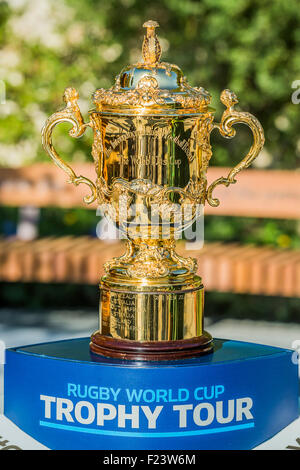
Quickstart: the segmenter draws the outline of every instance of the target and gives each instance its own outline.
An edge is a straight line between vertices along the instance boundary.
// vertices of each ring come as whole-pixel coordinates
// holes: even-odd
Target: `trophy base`
[[[165,358],[167,353],[185,350],[186,354],[181,354],[177,357],[190,357],[192,351],[206,349],[211,339],[203,330],[204,290],[201,278],[196,275],[171,280],[167,278],[151,281],[124,279],[109,274],[101,278],[100,288],[99,333],[92,336],[92,343],[94,352],[104,353],[110,357],[118,357],[126,351],[129,356],[133,352],[150,355],[161,352]],[[112,349],[116,350],[116,355],[111,354]]]
[[[214,338],[214,353],[176,361],[150,362],[125,361],[91,354],[89,347],[89,337],[14,348],[7,350],[4,374],[4,415],[24,432],[48,448],[58,450],[180,450],[243,450],[255,447],[276,434],[298,417],[298,366],[294,357],[295,352],[268,346]]]
[[[130,360],[143,361],[151,361],[172,360],[195,357],[212,352],[213,347],[211,334],[205,332],[200,336],[189,339],[170,341],[154,341],[142,342],[112,338],[101,334],[97,330],[91,337],[90,349],[94,353],[108,357]]]

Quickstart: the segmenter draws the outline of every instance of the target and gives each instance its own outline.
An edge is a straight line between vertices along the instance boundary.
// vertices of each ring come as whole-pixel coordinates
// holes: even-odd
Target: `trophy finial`
[[[150,65],[155,65],[160,59],[162,51],[159,41],[155,32],[155,28],[160,27],[157,21],[149,20],[143,24],[143,27],[147,28],[146,34],[144,38],[142,49],[144,63]]]

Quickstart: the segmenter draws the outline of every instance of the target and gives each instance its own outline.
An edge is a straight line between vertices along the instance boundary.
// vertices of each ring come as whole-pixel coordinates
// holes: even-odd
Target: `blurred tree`
[[[298,53],[300,44],[300,10],[297,0],[200,0],[153,0],[148,3],[141,0],[42,0],[13,0],[0,3],[1,44],[0,77],[5,81],[7,90],[7,104],[0,106],[1,121],[0,134],[0,165],[17,165],[47,158],[40,146],[40,129],[47,116],[62,105],[61,97],[65,87],[71,85],[79,88],[82,110],[85,115],[92,106],[91,94],[97,87],[109,87],[123,66],[140,58],[144,21],[149,18],[157,19],[162,27],[158,31],[163,47],[163,59],[178,64],[183,70],[192,85],[204,86],[211,92],[218,116],[223,112],[218,96],[225,87],[232,88],[240,97],[241,107],[254,113],[262,122],[266,135],[266,147],[257,161],[259,167],[286,168],[299,168],[300,150],[299,125],[299,107],[291,102],[292,83],[300,77],[300,57]],[[214,152],[213,163],[219,165],[231,165],[251,142],[246,128],[242,127],[235,140],[227,143],[213,135]],[[77,161],[90,159],[90,136],[74,142],[66,133],[66,127],[62,125],[56,130],[60,150]]]

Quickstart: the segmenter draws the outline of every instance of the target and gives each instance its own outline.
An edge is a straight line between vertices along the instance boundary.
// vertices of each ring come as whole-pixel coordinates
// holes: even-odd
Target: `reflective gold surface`
[[[156,292],[153,285],[139,285],[135,284],[126,286],[115,278],[115,282],[108,276],[102,279],[101,286],[100,319],[100,333],[111,336],[115,338],[139,341],[162,341],[194,338],[201,335],[203,331],[203,314],[204,290],[200,278],[194,276],[191,280],[191,285],[186,284],[174,286],[166,285],[165,290],[162,283]]]
[[[100,319],[100,333],[114,338],[138,341],[163,341],[189,339],[203,335],[203,287],[200,278],[195,275],[197,267],[194,259],[180,257],[175,250],[176,238],[199,217],[199,207],[207,202],[214,207],[220,203],[213,196],[213,189],[220,184],[228,185],[236,182],[235,177],[238,172],[249,166],[259,153],[264,143],[263,129],[257,119],[249,113],[236,111],[237,96],[229,90],[223,90],[221,100],[226,107],[220,123],[214,123],[214,111],[210,106],[210,94],[201,87],[191,87],[178,66],[160,61],[162,50],[154,29],[158,27],[157,22],[149,21],[144,24],[146,31],[142,49],[143,61],[124,68],[116,78],[115,84],[109,90],[99,89],[92,95],[95,107],[90,113],[90,121],[85,125],[77,103],[78,93],[74,88],[67,88],[64,97],[66,107],[49,118],[42,131],[44,148],[56,164],[68,174],[69,182],[75,184],[86,183],[92,193],[85,198],[87,204],[97,200],[107,217],[111,218],[127,239],[127,249],[123,256],[114,259],[105,264],[106,274],[101,282]],[[209,134],[217,128],[223,137],[230,138],[235,136],[234,124],[243,123],[250,127],[254,140],[249,152],[232,170],[227,177],[220,178],[207,187],[206,173],[212,154]],[[64,121],[70,122],[73,126],[69,135],[79,138],[89,126],[95,135],[92,150],[96,173],[94,181],[75,174],[71,167],[59,156],[52,144],[52,131],[57,124]]]

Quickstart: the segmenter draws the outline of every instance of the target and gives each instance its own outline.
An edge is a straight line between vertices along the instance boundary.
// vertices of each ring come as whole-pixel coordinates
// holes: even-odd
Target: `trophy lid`
[[[201,87],[191,87],[188,83],[180,68],[176,65],[160,61],[162,49],[154,29],[160,25],[155,21],[149,20],[142,25],[146,28],[142,49],[143,61],[126,67],[121,72],[116,78],[115,85],[107,90],[102,88],[96,90],[92,97],[98,112],[140,114],[186,114],[197,113],[205,111],[210,103],[211,98],[209,93]]]

